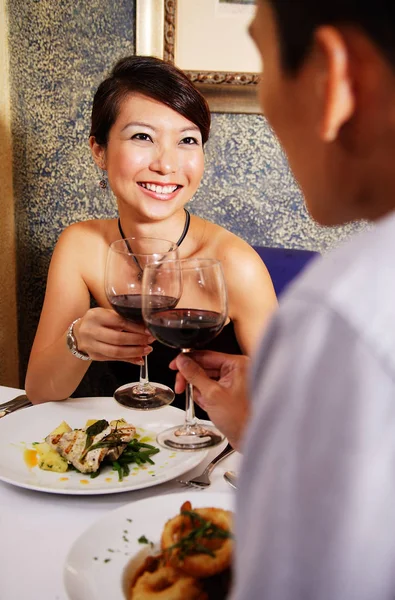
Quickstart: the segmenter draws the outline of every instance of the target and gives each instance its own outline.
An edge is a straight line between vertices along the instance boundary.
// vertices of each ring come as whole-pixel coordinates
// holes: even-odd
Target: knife
[[[12,412],[20,409],[26,407],[32,406],[32,404],[24,393],[7,402],[0,405],[0,418]]]

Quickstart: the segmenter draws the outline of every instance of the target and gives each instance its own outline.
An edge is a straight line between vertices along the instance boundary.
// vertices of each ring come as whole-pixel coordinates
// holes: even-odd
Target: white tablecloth
[[[0,481],[0,600],[66,600],[67,596],[63,584],[63,565],[69,549],[77,537],[95,521],[108,511],[143,498],[182,491],[183,487],[175,481],[142,490],[109,495],[83,497],[79,496],[68,496],[36,492],[18,488]],[[207,489],[211,492],[216,491],[233,492],[223,478],[223,473],[227,470],[237,468],[239,458],[238,454],[233,454],[218,465],[212,475],[212,485]],[[5,402],[23,391],[0,386],[0,403]],[[211,450],[204,462],[186,475],[190,477],[199,473],[204,467],[224,446]]]

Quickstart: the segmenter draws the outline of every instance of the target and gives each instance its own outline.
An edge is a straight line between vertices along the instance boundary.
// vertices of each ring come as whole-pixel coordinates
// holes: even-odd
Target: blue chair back
[[[266,266],[272,279],[275,291],[278,298],[287,286],[306,266],[313,258],[320,254],[314,251],[295,249],[277,248],[258,246],[253,247],[262,259]]]

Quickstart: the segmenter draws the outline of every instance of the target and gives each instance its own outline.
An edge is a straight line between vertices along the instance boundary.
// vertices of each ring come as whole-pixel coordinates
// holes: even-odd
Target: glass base
[[[157,442],[163,447],[174,450],[189,451],[194,451],[212,447],[219,445],[226,438],[217,428],[212,425],[200,424],[194,425],[179,425],[165,430],[157,435]]]
[[[172,403],[175,397],[173,390],[162,384],[150,382],[146,393],[140,391],[142,387],[140,383],[132,383],[121,386],[115,391],[113,397],[117,402],[126,407],[138,410],[153,410],[161,408]]]

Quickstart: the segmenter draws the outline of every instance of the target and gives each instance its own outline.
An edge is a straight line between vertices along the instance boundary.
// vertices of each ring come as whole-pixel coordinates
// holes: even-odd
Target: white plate
[[[100,519],[79,537],[72,547],[66,559],[64,574],[65,587],[70,600],[125,600],[125,589],[127,585],[127,567],[132,558],[141,551],[143,546],[137,541],[144,534],[148,540],[158,544],[164,525],[168,519],[177,515],[183,502],[190,500],[193,507],[213,507],[233,510],[234,506],[232,493],[218,493],[186,491],[182,493],[158,496],[131,503],[109,513]]]
[[[156,465],[149,465],[144,469],[138,468],[134,471],[131,464],[131,474],[119,483],[118,476],[107,466],[98,477],[92,479],[87,475],[72,471],[57,473],[42,470],[37,467],[29,468],[24,459],[25,448],[33,448],[32,442],[42,441],[48,434],[64,420],[73,428],[83,427],[88,419],[105,419],[109,421],[113,419],[124,418],[138,428],[138,433],[145,435],[152,432],[152,444],[157,445],[155,439],[157,433],[170,426],[183,422],[185,413],[179,409],[169,406],[153,411],[137,411],[126,408],[117,403],[113,398],[102,397],[100,398],[81,398],[43,404],[20,410],[0,419],[0,480],[28,489],[59,494],[88,495],[107,494],[135,490],[156,485],[173,479],[198,465],[207,456],[207,451],[191,452],[179,452],[162,449],[152,457]]]

